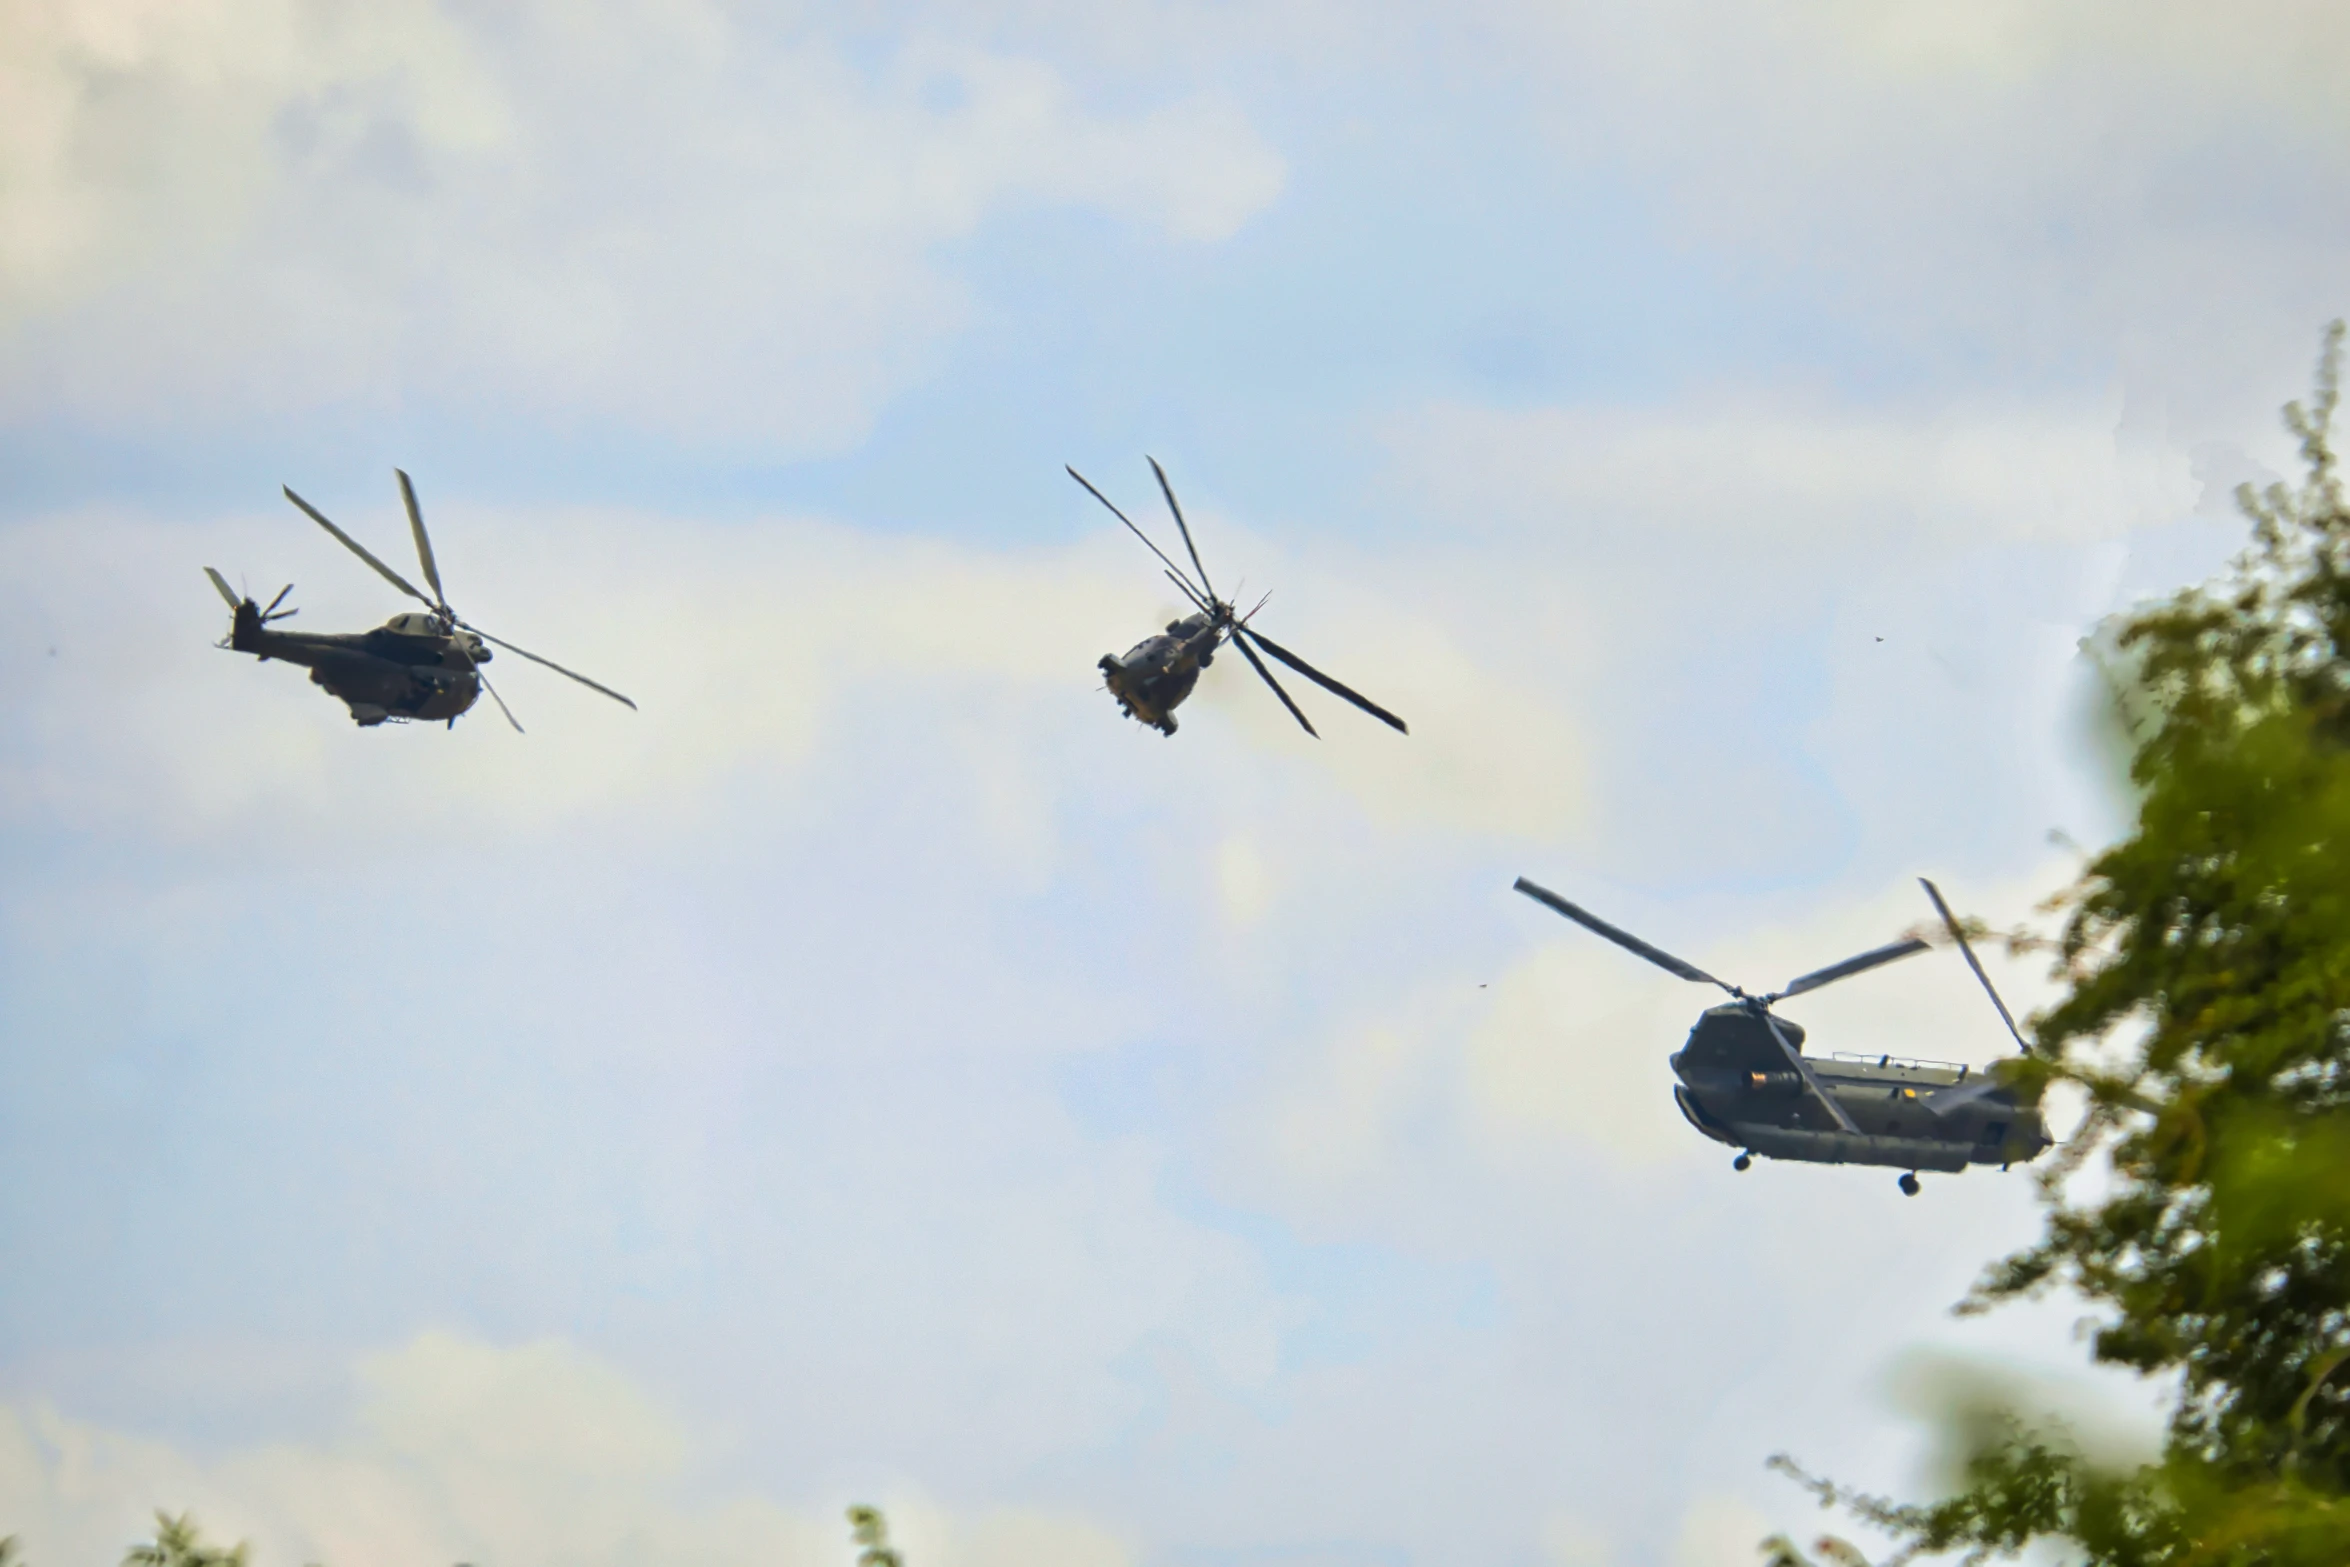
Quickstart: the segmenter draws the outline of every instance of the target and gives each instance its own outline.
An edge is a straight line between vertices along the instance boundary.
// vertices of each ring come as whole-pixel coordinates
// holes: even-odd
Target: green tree
[[[847,1517],[852,1529],[852,1541],[861,1548],[857,1560],[858,1567],[903,1567],[901,1554],[888,1543],[886,1519],[878,1509],[862,1505],[849,1507]]]
[[[1955,1495],[1921,1506],[1857,1494],[1775,1459],[1819,1494],[1900,1540],[1898,1559],[1955,1554],[1972,1563],[2016,1554],[2033,1541],[2067,1541],[2086,1561],[2118,1567],[2337,1567],[2350,1562],[2350,527],[2333,439],[2344,329],[2328,332],[2312,399],[2285,410],[2306,473],[2298,485],[2238,490],[2251,544],[2222,578],[2129,618],[2119,639],[2130,668],[2119,706],[2132,723],[2139,810],[2132,834],[2094,859],[2064,900],[2053,950],[2067,991],[2038,1024],[2040,1055],[2019,1069],[2030,1094],[2063,1080],[2086,1092],[2087,1122],[2040,1178],[2047,1225],[2039,1243],[1994,1265],[1959,1309],[1972,1313],[2059,1288],[2092,1305],[2096,1361],[2176,1380],[2177,1396],[2160,1460],[2132,1470],[2098,1466],[2060,1430],[1993,1415],[1959,1433],[1966,1458]],[[2101,1157],[2110,1175],[2091,1198],[2068,1193],[2069,1176]],[[1787,1567],[1805,1558],[1783,1538],[1764,1548]],[[1821,1541],[1823,1559],[1858,1561],[1848,1543]]]
[[[156,1526],[153,1541],[131,1547],[124,1556],[122,1567],[246,1567],[249,1547],[245,1541],[228,1550],[205,1543],[192,1514],[184,1512],[176,1518],[159,1509],[155,1514]]]

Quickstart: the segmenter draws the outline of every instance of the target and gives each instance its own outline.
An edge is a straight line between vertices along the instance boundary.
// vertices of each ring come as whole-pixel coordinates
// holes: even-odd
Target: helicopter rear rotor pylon
[[[2038,1054],[2034,1042],[2023,1033],[1974,951],[1963,926],[1933,881],[1920,877],[1920,883],[1972,971],[1991,1001],[2025,1058]],[[2008,1083],[1996,1064],[1975,1080],[1931,1093],[1922,1101],[1930,1113],[1941,1118],[2006,1088]]]

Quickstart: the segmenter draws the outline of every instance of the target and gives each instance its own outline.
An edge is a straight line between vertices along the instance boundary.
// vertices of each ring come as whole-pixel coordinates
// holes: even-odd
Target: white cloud
[[[1534,843],[1572,842],[1588,831],[1592,748],[1553,671],[1466,644],[1467,626],[1456,627],[1430,610],[1414,583],[1400,582],[1356,590],[1327,566],[1312,570],[1316,610],[1301,623],[1267,615],[1284,645],[1404,718],[1411,728],[1407,738],[1274,666],[1284,686],[1309,712],[1320,738],[1309,738],[1238,662],[1213,685],[1203,682],[1201,705],[1240,725],[1257,743],[1315,760],[1382,823],[1431,824]],[[1525,639],[1503,638],[1512,653],[1543,642],[1546,632],[1528,627]],[[1285,581],[1302,573],[1284,568]]]
[[[1885,11],[1828,0],[1762,12],[1713,0],[1640,8],[1489,3],[1479,25],[1431,31],[1416,4],[1366,14],[1317,4],[1066,7],[1039,1],[915,13],[879,66],[845,18],[817,14],[785,44],[714,6],[538,6],[467,24],[428,4],[10,0],[0,106],[0,316],[17,322],[0,409],[182,424],[350,399],[382,413],[438,402],[475,416],[508,409],[793,454],[851,441],[882,399],[928,371],[964,300],[930,253],[994,216],[1041,204],[1088,206],[1192,242],[1222,239],[1279,196],[1286,170],[1238,97],[1189,83],[1258,80],[1270,64],[1391,103],[1396,73],[1440,64],[1502,104],[1522,82],[1571,155],[1636,181],[1704,248],[1814,276],[1894,354],[1997,355],[2064,369],[2120,359],[2177,397],[2261,423],[2280,351],[2297,367],[2317,323],[2339,306],[2330,218],[2299,194],[2342,172],[2338,76],[2350,47],[2337,20],[2286,2],[2235,8],[1917,4]],[[2051,458],[2031,445],[1986,448],[1985,460]]]
[[[1400,1020],[1353,1027],[1333,1040],[1323,1060],[1313,1062],[1303,1082],[1292,1089],[1272,1120],[1273,1148],[1289,1175],[1316,1184],[1344,1184],[1390,1166],[1397,1137],[1423,1100],[1431,1074],[1430,1031]]]
[[[0,1406],[0,1509],[33,1561],[111,1561],[160,1508],[193,1511],[212,1540],[250,1539],[262,1564],[328,1561],[343,1567],[461,1561],[586,1564],[660,1559],[837,1567],[852,1555],[841,1502],[880,1501],[890,1512],[893,1542],[936,1567],[1122,1567],[1132,1556],[1117,1535],[1094,1520],[1040,1509],[949,1510],[902,1484],[877,1495],[783,1502],[693,1483],[709,1447],[645,1391],[609,1365],[555,1340],[507,1348],[428,1333],[399,1349],[366,1357],[357,1368],[358,1400],[344,1429],[330,1440],[206,1453],[68,1417],[45,1405]]]
[[[1604,1536],[1575,1514],[1558,1513],[1543,1522],[1540,1540],[1543,1558],[1550,1567],[1612,1567],[1616,1559]]]
[[[1216,876],[1217,888],[1226,918],[1237,927],[1245,928],[1261,923],[1276,893],[1265,858],[1252,838],[1241,834],[1228,837],[1216,850]]]
[[[1441,572],[1485,659],[1551,676],[1551,698],[1589,737],[1586,867],[1628,884],[1682,884],[1734,874],[1811,878],[1859,853],[1890,869],[1961,834],[2025,847],[2056,826],[2092,843],[2120,825],[2098,761],[2084,749],[2074,643],[2101,615],[2216,566],[2242,538],[2239,524],[2197,514],[2207,488],[2189,451],[2112,403],[1929,413],[1695,397],[1686,406],[1501,408],[1438,404],[1386,424],[1392,473],[1420,514],[1460,530]]]
[[[1759,1542],[1776,1531],[1771,1521],[1747,1502],[1729,1495],[1699,1498],[1686,1512],[1670,1558],[1674,1567],[1745,1567],[1759,1559]]]
[[[2227,7],[2106,0],[2056,7],[1935,0],[1889,7],[1828,0],[1757,9],[1727,0],[1685,0],[1634,8],[1496,0],[1487,13],[1537,92],[1554,140],[1566,156],[1638,185],[1707,266],[1794,283],[1842,330],[1857,329],[1897,385],[1996,368],[2066,376],[2116,363],[2200,415],[2258,422],[2282,352],[2301,362],[2318,324],[2342,309],[2337,218],[2307,195],[2350,174],[2339,80],[2350,63],[2350,31],[2330,9],[2286,0]]]
[[[1228,98],[1198,93],[1122,116],[1092,113],[1049,65],[921,37],[869,68],[815,30],[778,44],[710,5],[535,6],[467,22],[424,0],[361,8],[292,0],[212,0],[200,7],[122,0],[99,6],[12,0],[0,20],[12,43],[0,76],[0,323],[10,342],[0,412],[183,428],[346,401],[377,410],[428,401],[471,417],[523,408],[561,425],[609,425],[773,453],[832,449],[856,436],[882,399],[918,374],[963,307],[929,253],[998,213],[1041,204],[1093,207],[1194,242],[1223,239],[1280,192],[1283,164]]]
[[[1494,980],[1488,1010],[1465,1039],[1461,1069],[1467,1102],[1476,1124],[1506,1141],[1564,1137],[1597,1147],[1617,1160],[1646,1163],[1690,1154],[1694,1135],[1673,1105],[1667,1056],[1678,1047],[1699,1010],[1716,1000],[1659,974],[1642,974],[1605,944],[1552,940]]]
[[[1934,418],[1837,409],[1798,411],[1758,404],[1645,410],[1609,406],[1496,409],[1437,405],[1390,424],[1390,449],[1401,478],[1449,513],[1491,519],[1510,529],[1619,529],[1653,544],[1661,537],[1816,552],[1932,540],[1950,548],[2029,538],[2082,543],[2192,511],[2200,493],[2187,453],[2121,442],[2118,409],[2049,408]]]

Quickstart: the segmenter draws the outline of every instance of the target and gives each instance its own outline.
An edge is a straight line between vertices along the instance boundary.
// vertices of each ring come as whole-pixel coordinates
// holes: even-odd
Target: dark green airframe
[[[1260,651],[1402,733],[1409,733],[1405,721],[1265,637],[1250,624],[1263,602],[1245,616],[1215,594],[1168,479],[1155,458],[1147,458],[1198,574],[1194,581],[1097,487],[1070,466],[1065,470],[1140,539],[1164,564],[1167,576],[1196,608],[1194,613],[1167,624],[1165,631],[1136,644],[1124,656],[1105,654],[1097,661],[1106,687],[1126,715],[1171,737],[1178,730],[1174,710],[1190,695],[1201,673],[1226,641],[1235,646],[1305,731],[1318,738],[1318,731],[1260,658]]]
[[[445,720],[452,725],[486,689],[518,733],[521,727],[483,673],[493,644],[551,669],[633,708],[636,704],[615,690],[466,624],[447,603],[411,481],[404,471],[395,470],[422,570],[434,596],[427,597],[287,486],[285,497],[402,592],[426,605],[430,613],[402,612],[372,631],[346,634],[288,633],[269,628],[297,611],[277,609],[292,588],[283,589],[267,607],[234,592],[216,569],[205,567],[207,575],[232,610],[232,628],[224,647],[256,657],[309,667],[312,681],[345,703],[356,723],[366,728],[390,722]]]
[[[1805,1030],[1770,1011],[1773,1003],[1926,950],[1927,942],[1913,935],[1795,979],[1779,992],[1755,996],[1647,943],[1522,877],[1514,889],[1683,979],[1715,985],[1734,998],[1703,1013],[1670,1063],[1678,1080],[1673,1097],[1684,1116],[1701,1134],[1740,1150],[1733,1167],[1745,1171],[1754,1156],[1802,1162],[1873,1165],[1901,1169],[1900,1189],[1915,1196],[1917,1170],[1960,1173],[1970,1165],[2029,1162],[2053,1145],[2037,1107],[2019,1102],[1997,1072],[1885,1055],[1813,1057],[1802,1052]],[[1937,889],[1925,881],[1930,898],[2017,1042],[2030,1053],[2025,1041]]]

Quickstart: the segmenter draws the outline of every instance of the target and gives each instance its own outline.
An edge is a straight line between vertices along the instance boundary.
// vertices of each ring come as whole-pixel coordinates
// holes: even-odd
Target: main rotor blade
[[[1310,736],[1318,738],[1318,733],[1302,711],[1274,677],[1248,644],[1245,635],[1235,628],[1231,639],[1259,675]]]
[[[451,647],[463,660],[483,690],[487,691],[513,729],[518,733],[526,733],[487,677],[479,662],[473,659],[461,640],[451,637]],[[453,715],[448,722],[453,727],[455,720]]]
[[[1185,520],[1167,477],[1155,458],[1146,456],[1176,522],[1199,575],[1199,580],[1212,600],[1213,590]]]
[[[241,607],[241,599],[230,587],[216,569],[206,566],[204,571],[224,600],[234,610]]]
[[[1858,1135],[1860,1129],[1841,1105],[1825,1088],[1812,1070],[1809,1063],[1784,1032],[1778,1020],[1765,1004],[1758,1009],[1772,1036],[1809,1090],[1825,1107],[1845,1133]]]
[[[1913,936],[1880,947],[1804,975],[1790,982],[1778,995],[1782,998],[1797,995],[1928,949],[1929,943]]]
[[[1262,634],[1251,629],[1248,634],[1263,650],[1302,675],[1401,732],[1408,734],[1408,726],[1400,718],[1334,679],[1315,669]]]
[[[425,578],[432,588],[439,607],[446,608],[445,593],[437,572],[437,566],[410,478],[402,469],[394,468]]]
[[[1936,886],[1928,879],[1921,877],[1920,881],[1972,970],[1990,998],[2011,1035],[2025,1054],[2032,1054],[2034,1047],[2023,1035],[1973,950],[1957,920]]]
[[[1213,609],[1207,600],[1203,599],[1187,581],[1170,570],[1163,574],[1180,589],[1201,611],[1213,615]]]
[[[1170,570],[1202,606],[1206,607],[1204,595],[1184,577],[1176,563],[1168,556],[1128,517],[1096,487],[1072,466],[1065,464],[1065,471],[1125,524]]]
[[[473,664],[473,671],[482,688],[489,694],[509,723],[517,733],[526,733],[523,728],[491,684],[478,664]]]
[[[1987,1071],[1969,1080],[1933,1091],[1921,1097],[1920,1102],[1936,1117],[1943,1117],[2002,1090],[2008,1086],[1995,1075]]]
[[[398,589],[430,607],[438,609],[439,605],[386,565],[286,485],[281,487],[288,499]]]
[[[1734,995],[1740,994],[1735,987],[1613,925],[1566,899],[1520,876],[1514,883],[1515,890],[1580,924],[1584,927],[1684,979],[1714,985]]]
[[[457,622],[462,628],[482,637],[485,641],[560,673],[609,697],[635,710],[637,705],[624,695],[587,677],[485,632],[467,623]]]

